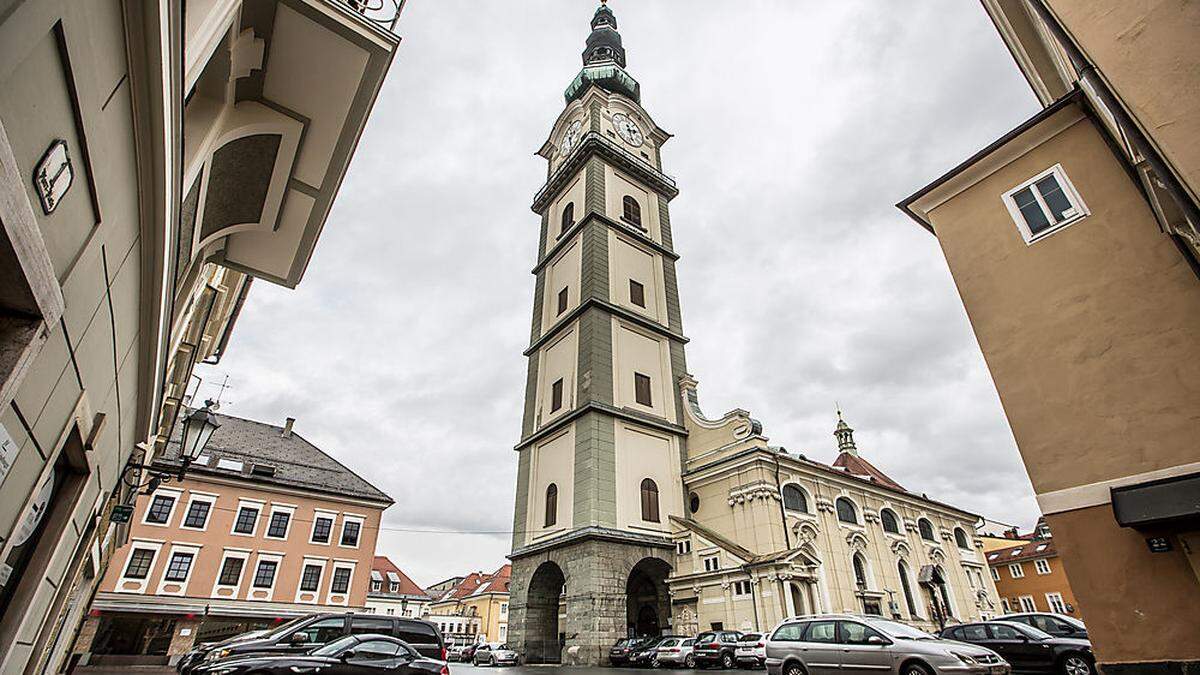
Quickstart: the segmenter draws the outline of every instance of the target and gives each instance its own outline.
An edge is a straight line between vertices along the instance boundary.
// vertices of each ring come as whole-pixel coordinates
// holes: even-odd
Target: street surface
[[[530,666],[476,667],[469,664],[453,662],[449,664],[452,675],[549,675],[558,671],[568,671],[566,675],[635,675],[640,672],[650,675],[656,672],[671,673],[692,672],[685,669],[646,669],[599,667],[569,667],[544,665]],[[168,667],[136,667],[123,666],[110,668],[90,667],[78,668],[74,671],[80,675],[117,675],[134,673],[148,675],[172,675],[177,671]],[[743,671],[725,671],[733,675]]]

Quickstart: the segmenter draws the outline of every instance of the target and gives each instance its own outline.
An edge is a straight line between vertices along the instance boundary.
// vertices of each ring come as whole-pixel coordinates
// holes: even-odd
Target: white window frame
[[[1012,578],[1017,579],[1023,578],[1025,575],[1022,564],[1020,563],[1010,563],[1008,566],[1009,571]]]
[[[1002,199],[1026,244],[1030,245],[1047,237],[1089,216],[1090,212],[1060,164],[1056,164],[1002,194]],[[1014,194],[1034,184],[1049,175],[1053,175],[1076,213],[1055,224],[1051,212],[1036,186],[1032,188],[1031,192],[1051,225],[1044,231],[1034,235],[1031,231],[1015,201]]]
[[[223,551],[222,557],[216,571],[211,597],[217,598],[236,599],[239,594],[242,583],[246,578],[251,550],[227,547]],[[242,559],[242,565],[237,584],[233,585],[221,584],[221,575],[227,559]],[[232,595],[219,595],[218,590],[232,590]]]
[[[1006,614],[1012,613],[1012,609],[1009,602],[1008,598],[1001,598],[1001,604],[1003,612]]]
[[[170,527],[183,495],[183,491],[170,488],[159,488],[152,493],[149,500],[146,504],[141,521],[142,525],[154,527],[166,528]],[[148,521],[148,516],[155,499],[159,496],[169,496],[174,499],[165,522],[159,523]]]
[[[163,561],[163,562],[155,595],[181,596],[186,595],[187,588],[199,562],[202,545],[186,543],[173,543]],[[166,576],[170,567],[170,563],[177,553],[191,554],[192,558],[185,579],[181,581],[175,580],[167,580]],[[178,585],[180,590],[174,591],[166,590],[166,585]]]
[[[326,595],[326,600],[324,604],[331,605],[345,606],[349,604],[349,600],[353,590],[354,573],[358,561],[339,559],[335,559],[330,568],[329,583]],[[338,594],[333,591],[333,581],[337,572],[340,569],[348,569],[350,573],[345,593]],[[337,601],[333,600],[335,595],[342,595],[343,600]]]
[[[181,513],[179,523],[179,529],[187,531],[200,532],[205,532],[212,519],[212,517],[216,509],[217,494],[204,492],[193,492],[189,491],[189,495],[186,507]],[[203,527],[192,527],[185,525],[188,515],[194,503],[206,503],[210,506]]]
[[[326,579],[326,570],[328,559],[323,557],[311,556],[304,556],[300,566],[296,589],[295,602],[302,604],[318,604],[320,597],[321,587]],[[310,565],[318,566],[321,570],[317,585],[317,589],[313,591],[304,591],[300,589],[303,582],[305,568]],[[304,592],[312,595],[312,600],[302,600],[301,596]]]
[[[285,541],[289,538],[291,530],[295,520],[295,512],[297,508],[295,505],[287,504],[283,504],[271,502],[270,514],[266,520],[264,526],[263,538],[278,541]],[[277,513],[288,513],[288,520],[284,535],[280,537],[269,535],[272,521]]]
[[[232,536],[245,537],[256,537],[258,528],[263,519],[266,503],[267,502],[256,500],[240,498],[230,526],[230,533]],[[236,528],[238,517],[242,509],[247,507],[257,509],[258,514],[255,521],[254,527],[250,533],[246,533],[236,532]]]
[[[1048,560],[1043,558],[1035,560],[1035,567],[1037,575],[1048,575],[1053,573]]]
[[[752,594],[752,585],[750,580],[741,580],[739,581],[735,581],[733,585],[733,594],[736,596],[747,596]]]
[[[706,573],[707,572],[711,572],[720,571],[721,567],[720,555],[709,555],[702,558]],[[715,566],[710,569],[709,562],[710,560],[715,561]]]
[[[314,509],[314,513],[310,530],[309,543],[314,545],[329,546],[332,544],[332,540],[336,531],[337,520],[338,512],[324,509]],[[329,540],[325,542],[315,541],[315,530],[318,518],[326,518],[330,519]]]
[[[1066,604],[1061,593],[1057,592],[1045,593],[1049,611],[1061,614],[1066,614]]]
[[[140,539],[133,539],[129,551],[122,569],[121,576],[115,588],[116,592],[141,594],[145,592],[154,571],[154,567],[159,563],[159,558],[164,542],[160,541]],[[154,552],[147,574],[141,578],[133,578],[126,576],[133,557],[133,553],[137,550],[150,550]],[[136,588],[124,588],[128,582],[136,584]]]
[[[283,570],[283,561],[285,557],[283,553],[267,552],[259,551],[256,557],[253,572],[249,575],[246,595],[246,599],[252,601],[271,601],[274,597],[274,592],[278,584],[280,576]],[[260,564],[265,561],[272,561],[276,563],[276,569],[272,579],[272,585],[268,588],[256,587],[254,583]],[[267,598],[257,598],[253,596],[257,592],[266,592]]]
[[[355,550],[361,547],[365,531],[365,523],[366,517],[358,514],[349,514],[347,513],[342,515],[342,524],[338,531],[338,540],[337,544],[339,548]],[[358,523],[358,535],[355,545],[349,546],[342,543],[346,525],[350,522]]]
[[[1001,581],[1001,577],[998,568],[994,567],[990,567],[992,579],[995,582]]]
[[[1029,595],[1023,595],[1018,598],[1021,608],[1021,612],[1038,612],[1033,596]]]

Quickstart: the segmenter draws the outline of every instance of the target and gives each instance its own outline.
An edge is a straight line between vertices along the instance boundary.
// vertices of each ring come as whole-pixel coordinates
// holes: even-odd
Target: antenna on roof
[[[218,393],[215,400],[213,402],[215,410],[218,406],[219,408],[221,398],[225,390],[232,387],[228,385],[229,377],[228,373],[226,373],[222,383],[218,387]]]

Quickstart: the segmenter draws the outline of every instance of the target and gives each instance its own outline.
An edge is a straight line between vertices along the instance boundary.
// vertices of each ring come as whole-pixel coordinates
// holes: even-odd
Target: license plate
[[[994,665],[990,667],[990,673],[994,675],[1003,675],[1009,671],[1005,666],[1001,665]]]

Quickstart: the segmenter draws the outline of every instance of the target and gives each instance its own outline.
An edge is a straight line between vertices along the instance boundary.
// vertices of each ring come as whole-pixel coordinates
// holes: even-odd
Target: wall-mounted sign
[[[113,507],[110,516],[110,521],[116,523],[128,523],[130,520],[133,513],[133,506],[121,504]]]
[[[1173,550],[1173,546],[1169,537],[1150,537],[1146,539],[1149,550],[1153,553],[1158,553],[1169,552]]]
[[[65,140],[58,139],[51,144],[35,168],[33,180],[44,213],[48,215],[55,210],[71,186],[73,179],[73,169]]]

